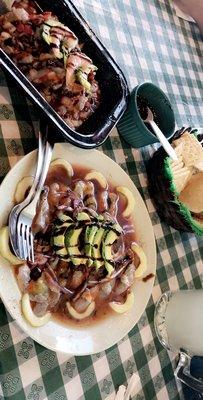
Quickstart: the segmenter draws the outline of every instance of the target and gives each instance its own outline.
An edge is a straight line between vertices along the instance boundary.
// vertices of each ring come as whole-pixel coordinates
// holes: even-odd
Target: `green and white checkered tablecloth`
[[[145,162],[153,151],[153,146],[141,151],[133,149],[120,138],[115,129],[101,150],[116,161],[130,176],[140,191],[146,203],[153,225],[156,238],[158,255],[156,280],[152,295],[146,310],[138,323],[129,334],[116,345],[104,352],[90,356],[71,358],[45,349],[24,334],[6,311],[0,301],[0,399],[19,400],[66,400],[87,400],[114,399],[116,389],[122,384],[126,384],[133,372],[137,372],[140,378],[132,400],[177,400],[182,398],[180,387],[176,383],[173,374],[175,356],[163,349],[155,335],[153,324],[154,306],[161,293],[169,289],[174,290],[181,288],[201,288],[203,283],[203,239],[198,239],[192,234],[182,234],[160,222],[148,194],[145,167]],[[168,95],[173,105],[178,126],[203,126],[203,77],[202,60],[203,43],[196,25],[180,19],[175,14],[168,0],[80,0],[75,3],[124,71],[131,87],[144,80],[149,80],[160,86]],[[36,109],[25,97],[23,92],[1,71],[0,76],[0,176],[1,180],[13,165],[24,155],[36,147],[34,129],[37,125],[38,117]]]

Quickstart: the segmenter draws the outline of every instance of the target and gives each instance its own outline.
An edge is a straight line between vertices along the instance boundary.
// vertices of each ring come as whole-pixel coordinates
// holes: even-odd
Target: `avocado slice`
[[[85,251],[86,256],[91,257],[91,245],[89,244],[85,244],[84,253]]]
[[[65,247],[64,248],[60,248],[60,249],[56,251],[56,253],[58,256],[63,258],[64,257],[68,256],[68,253]]]
[[[50,32],[49,34],[50,30],[50,27],[46,25],[43,26],[42,37],[49,46],[50,44]]]
[[[60,235],[65,235],[67,230],[71,227],[74,226],[74,222],[73,221],[71,222],[63,222],[59,220],[54,221],[56,222],[54,229],[53,233],[54,231],[53,237],[56,237]]]
[[[88,214],[84,212],[80,212],[79,214],[78,212],[77,219],[79,221],[90,221],[91,220],[89,215]]]
[[[80,250],[79,249],[79,237],[83,229],[84,228],[78,228],[74,229],[71,229],[67,234],[65,237],[65,245],[68,253],[70,257],[71,262],[75,265],[86,264],[87,260],[88,259],[83,258]]]
[[[76,266],[82,265],[86,265],[87,264],[89,260],[87,258],[83,257],[71,257],[71,262]]]
[[[73,226],[72,222],[68,223],[69,222],[65,222],[60,225],[56,225],[53,236],[51,238],[50,242],[51,246],[53,246],[57,248],[56,254],[60,256],[68,255],[67,254],[67,250],[65,244],[65,237],[69,228]]]
[[[71,246],[73,247],[68,247],[68,254],[71,256],[69,257],[74,256],[81,256],[81,253],[78,247],[79,246]]]
[[[113,264],[112,250],[112,246],[113,244],[117,239],[120,234],[120,233],[117,232],[112,230],[108,230],[106,234],[102,243],[102,257],[104,258],[105,262],[105,268],[106,268],[108,272],[108,276],[110,276],[114,269],[112,264]]]
[[[112,253],[112,246],[122,232],[121,226],[117,223],[106,223],[100,214],[97,218],[92,220],[90,215],[83,211],[78,214],[76,222],[67,214],[63,212],[59,213],[54,230],[54,233],[51,239],[53,245],[56,249],[56,254],[65,259],[72,262],[75,266],[82,265],[94,266],[97,270],[101,267],[105,265],[109,275],[114,271],[114,263]],[[82,232],[84,232],[84,245],[82,251],[80,248],[80,244],[79,239]]]
[[[102,260],[95,260],[94,259],[93,264],[96,269],[97,270],[103,266],[104,265],[104,261]]]
[[[63,24],[59,21],[53,18],[49,18],[43,25],[43,29],[45,25],[46,26],[51,27],[59,26],[60,27],[65,25]]]
[[[100,214],[97,216],[98,221],[100,222],[104,221],[104,216]]]
[[[60,59],[63,58],[63,54],[60,50],[60,38],[54,35],[52,37],[51,32],[51,28],[54,27],[65,27],[65,25],[54,19],[49,18],[43,25],[42,28],[42,37],[46,42],[49,45],[54,45],[53,50],[54,56]]]
[[[59,225],[60,224],[57,224],[55,225],[55,229],[54,233],[57,235],[62,229],[61,229],[62,227],[65,231],[65,228],[68,229],[74,226],[74,224],[72,222],[68,223],[70,222],[65,222]]]
[[[87,93],[91,93],[91,85],[89,81],[88,83],[87,75],[86,73],[81,70],[83,69],[78,69],[76,73],[75,74],[76,78],[85,89]]]
[[[105,267],[108,273],[109,274],[106,276],[110,276],[114,270],[114,268],[112,264],[106,261],[105,262]]]
[[[112,245],[117,239],[119,235],[119,234],[112,230],[111,230],[107,231],[107,232],[103,242],[103,245],[106,246]],[[105,258],[105,253],[103,255]]]
[[[94,259],[98,259],[102,257],[101,255],[101,251],[100,250],[103,236],[105,232],[105,229],[101,227],[97,230],[95,237],[94,238],[92,253],[92,255]]]
[[[50,18],[43,24],[42,29],[42,37],[46,42],[49,45],[53,44],[52,45],[52,50],[55,56],[60,59],[64,57],[64,66],[66,66],[67,58],[70,51],[77,46],[78,42],[78,40],[76,36],[75,36],[73,32],[71,32],[67,26],[53,18]],[[70,31],[72,35],[72,38],[69,37]],[[52,28],[56,28],[55,29],[54,33]],[[57,29],[58,27],[58,31],[57,33]]]
[[[65,247],[65,236],[63,233],[62,235],[54,236],[53,238],[53,242],[54,246],[61,247],[59,248],[64,247]]]
[[[107,261],[112,261],[112,253],[111,248],[113,244],[117,239],[119,235],[114,231],[110,230],[107,232],[102,244],[102,257]]]
[[[92,249],[94,241],[94,238],[97,232],[98,228],[97,226],[93,225],[94,226],[89,226],[86,228],[85,235],[85,253],[88,257],[92,257]]]
[[[61,211],[58,215],[58,219],[61,221],[66,222],[71,221],[69,222],[73,222],[72,218],[67,214],[62,212]]]
[[[69,247],[78,246],[79,237],[83,229],[84,228],[75,228],[77,229],[73,229],[69,230],[65,238],[65,245],[67,249],[68,251],[69,249]]]
[[[107,260],[112,260],[112,244],[103,244],[102,254],[104,259]]]
[[[111,229],[117,232],[118,236],[123,232],[122,227],[117,223],[112,225]]]

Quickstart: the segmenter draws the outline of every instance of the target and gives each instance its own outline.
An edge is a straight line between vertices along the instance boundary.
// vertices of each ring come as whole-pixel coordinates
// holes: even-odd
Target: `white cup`
[[[193,377],[190,373],[190,365],[192,356],[203,356],[203,289],[197,290],[182,290],[175,292],[168,291],[162,295],[157,304],[155,310],[155,316],[154,320],[155,328],[158,338],[162,345],[169,350],[175,352],[179,352],[180,356],[179,362],[175,372],[175,376],[184,383],[195,390],[203,393],[203,382]]]

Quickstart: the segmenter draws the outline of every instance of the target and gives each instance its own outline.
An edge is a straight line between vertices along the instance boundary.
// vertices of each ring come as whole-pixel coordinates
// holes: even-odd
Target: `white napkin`
[[[193,18],[186,14],[182,11],[179,8],[173,1],[172,3],[173,7],[175,10],[176,14],[178,17],[190,22],[195,22]]]
[[[116,395],[115,400],[123,400],[124,398],[125,393],[126,391],[126,387],[123,385],[121,385],[118,390]]]
[[[111,398],[107,400],[129,400],[131,395],[132,397],[135,391],[138,387],[140,383],[140,379],[138,375],[135,372],[131,377],[128,383],[127,387],[123,385],[122,385],[119,387],[115,397],[113,396],[109,397]]]

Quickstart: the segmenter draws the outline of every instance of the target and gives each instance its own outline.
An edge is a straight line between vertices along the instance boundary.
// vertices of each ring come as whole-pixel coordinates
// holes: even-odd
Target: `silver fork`
[[[20,203],[13,207],[13,208],[10,213],[9,218],[9,233],[11,244],[13,248],[13,250],[16,256],[19,257],[18,245],[17,240],[17,222],[19,214],[32,200],[35,194],[36,189],[40,176],[40,175],[42,168],[44,156],[45,145],[44,140],[42,137],[41,132],[39,132],[38,139],[38,154],[36,171],[34,180],[29,192],[28,196]]]
[[[51,144],[47,141],[45,145],[44,157],[40,176],[39,181],[37,185],[34,197],[30,203],[21,211],[18,217],[17,226],[17,240],[19,252],[19,258],[30,261],[34,262],[34,249],[33,251],[34,244],[34,240],[32,230],[32,225],[33,219],[36,213],[36,210],[40,195],[43,188],[44,184],[48,171],[50,163],[52,156],[53,148]]]

